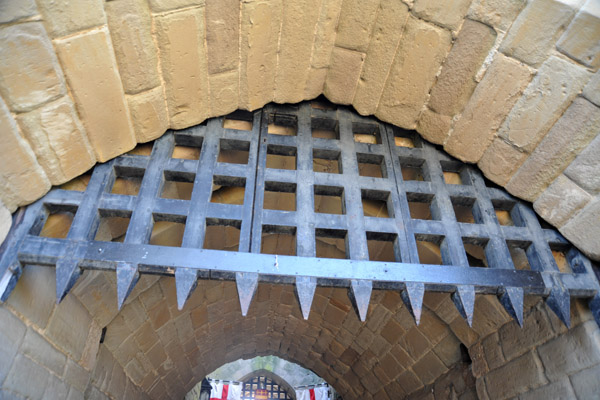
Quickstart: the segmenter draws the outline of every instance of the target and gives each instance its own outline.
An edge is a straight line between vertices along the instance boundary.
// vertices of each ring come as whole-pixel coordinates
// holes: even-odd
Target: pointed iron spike
[[[524,297],[524,293],[522,288],[516,287],[507,287],[505,292],[500,297],[500,301],[503,306],[506,310],[517,322],[522,329],[523,326],[523,317]]]
[[[591,311],[598,326],[600,326],[600,293],[599,293],[590,300],[589,305]]]
[[[407,282],[405,290],[401,292],[401,296],[404,302],[415,320],[417,326],[419,325],[421,316],[424,293],[425,293],[425,286],[423,283],[413,282]]]
[[[466,319],[469,326],[472,327],[474,309],[475,299],[475,293],[474,286],[470,285],[458,285],[456,291],[452,295],[452,299],[460,314]]]
[[[18,261],[13,264],[9,266],[2,277],[0,279],[0,302],[5,302],[13,291],[22,272],[22,266]]]
[[[551,290],[550,294],[546,300],[546,303],[550,308],[558,317],[565,325],[568,328],[570,328],[570,297],[569,292],[560,285],[555,283]]]
[[[313,277],[301,276],[296,277],[296,288],[299,301],[302,313],[305,320],[308,319],[317,283],[317,279]]]
[[[372,281],[368,280],[352,280],[351,282],[352,296],[359,314],[360,319],[364,322],[366,319],[372,291]]]
[[[137,266],[133,264],[129,263],[119,262],[116,268],[117,282],[117,286],[118,308],[120,310],[126,299],[133,289],[139,278],[139,274]]]
[[[188,268],[177,268],[175,272],[176,293],[177,295],[178,309],[182,310],[187,300],[197,285],[198,278],[198,274],[197,270]]]
[[[81,271],[78,265],[78,261],[73,259],[63,258],[56,261],[56,284],[57,304],[59,304],[74,285],[81,274]]]
[[[258,273],[244,273],[236,272],[236,281],[241,308],[243,316],[246,316],[253,297],[257,289],[258,285]]]

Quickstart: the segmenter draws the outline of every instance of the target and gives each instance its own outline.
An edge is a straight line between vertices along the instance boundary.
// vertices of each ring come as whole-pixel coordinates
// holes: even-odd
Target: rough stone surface
[[[172,129],[180,129],[200,123],[209,115],[208,104],[208,81],[206,55],[204,47],[204,24],[203,9],[192,9],[155,18],[158,44],[160,49],[162,74],[166,85],[166,97]],[[194,36],[188,33],[195,32]]]
[[[336,37],[336,31],[338,23],[342,0],[323,0],[321,6],[319,18],[317,22],[315,30],[316,34],[314,39],[311,60],[311,69],[309,76],[308,85],[310,86],[314,76],[326,75],[322,71],[326,69],[329,65],[330,56],[333,49]],[[317,95],[322,92],[322,85],[320,90]],[[311,96],[307,98],[312,98],[317,96]],[[324,76],[321,82],[324,83]]]
[[[592,399],[597,398],[600,391],[600,382],[597,378],[600,374],[600,364],[592,368],[578,372],[570,377],[575,393],[579,399]]]
[[[35,0],[26,0],[18,1],[12,0],[14,1],[4,1],[0,2],[0,23],[4,23],[11,22],[26,18],[37,14],[37,10]]]
[[[127,101],[137,142],[141,143],[156,139],[162,135],[169,127],[169,122],[166,105],[161,85],[158,87],[135,95],[127,96]]]
[[[428,141],[438,144],[443,144],[449,133],[451,128],[452,120],[450,116],[442,115],[435,112],[427,108],[420,115],[416,130]]]
[[[231,71],[209,76],[209,80],[211,97],[211,109],[213,114],[222,115],[226,115],[236,110],[238,105],[239,91],[239,74],[238,70],[233,70]]]
[[[583,96],[587,98],[587,99],[595,104],[595,105],[600,106],[600,73],[596,72],[592,77],[588,83],[584,88],[583,92]]]
[[[0,92],[12,110],[19,112],[28,111],[43,103],[56,98],[64,94],[65,90],[62,72],[51,44],[42,24],[38,22],[33,22],[0,28],[0,57],[3,61],[0,65]]]
[[[379,8],[379,1],[346,0],[342,2],[341,9],[335,42],[335,46],[360,52],[366,52],[368,47]]]
[[[0,245],[4,240],[12,225],[12,217],[10,212],[0,200]]]
[[[507,184],[506,189],[513,194],[529,201],[534,201],[550,182],[554,180],[564,169],[600,132],[600,109],[583,98],[577,98],[552,128]],[[582,178],[580,182],[589,182],[590,186],[594,187],[594,177],[598,182],[598,186],[600,190],[600,178],[595,174],[590,179]],[[591,157],[595,159],[596,166],[600,166],[598,157]],[[497,182],[503,185],[507,182]]]
[[[596,197],[593,201],[589,202],[583,209],[560,228],[560,232],[569,240],[576,244],[577,247],[593,259],[600,259],[600,243],[597,239],[600,235],[600,197]]]
[[[331,61],[331,65],[329,69],[325,83],[324,92],[328,99],[336,103],[343,104],[350,104],[353,100],[356,87],[365,56],[364,54],[352,50],[348,50],[343,48],[335,47],[332,53]]]
[[[533,204],[534,209],[540,216],[553,225],[557,227],[561,227],[579,210],[592,200],[592,196],[564,175],[559,175],[555,181],[537,198]]]
[[[49,375],[48,371],[28,358],[23,355],[18,355],[13,364],[11,370],[3,384],[3,389],[16,393],[24,397],[30,398],[41,399],[44,394]]]
[[[210,61],[208,64],[208,70],[209,74],[214,74],[232,70],[237,70],[239,62],[239,31],[240,21],[239,3],[235,0],[228,0],[214,1],[206,1],[206,34],[207,56]]]
[[[547,57],[549,52],[573,17],[583,0],[532,0],[519,15],[511,27],[500,48],[501,52],[534,66],[539,66]]]
[[[513,397],[518,394],[547,383],[541,363],[533,351],[531,351],[516,359],[512,362],[502,367],[490,372],[485,378],[487,385],[487,392],[491,399],[503,398],[504,399]]]
[[[531,152],[538,144],[551,127],[580,91],[590,77],[588,72],[583,68],[557,57],[551,57],[539,70],[537,74],[507,117],[499,131],[499,135],[526,151]]]
[[[100,26],[106,24],[106,17],[104,11],[102,0],[92,0],[85,2],[75,2],[68,0],[38,0],[37,3],[39,10],[42,15],[49,33],[54,38],[63,36],[89,28]]]
[[[41,336],[30,328],[29,327],[26,334],[21,347],[20,352],[35,361],[39,364],[47,368],[55,374],[61,376],[63,373],[66,361],[66,357],[50,344]]]
[[[440,66],[446,56],[451,44],[451,36],[448,31],[409,16],[407,24],[378,107],[376,113],[379,118],[404,128],[411,129],[415,127],[417,118],[432,86]]]
[[[452,116],[460,112],[469,99],[476,86],[475,76],[495,41],[496,35],[495,31],[489,27],[481,23],[466,19],[451,50],[446,59],[436,83],[431,90],[431,95],[428,105],[432,110],[443,115]]]
[[[467,17],[484,23],[505,32],[525,6],[527,2],[526,0],[474,0],[471,5],[467,14]]]
[[[78,300],[72,295],[67,295],[60,305],[58,305],[50,320],[48,327],[45,333],[48,338],[56,345],[65,351],[72,358],[79,360],[83,352],[88,335],[91,319],[88,313]]]
[[[153,12],[162,12],[166,11],[179,9],[194,6],[203,5],[205,2],[205,0],[149,0],[150,7]]]
[[[497,54],[482,80],[477,87],[466,106],[461,117],[456,123],[452,133],[445,143],[444,149],[464,161],[477,162],[490,144],[496,131],[508,112],[512,107],[529,81],[531,75],[529,69],[518,62],[501,54]]]
[[[40,266],[27,265],[23,270],[22,275],[7,302],[10,306],[27,318],[33,324],[42,329],[46,327],[51,314],[55,307],[56,297],[55,285],[52,284],[55,280],[55,272],[51,268]]]
[[[374,114],[376,109],[392,64],[397,46],[402,34],[408,15],[408,7],[403,3],[393,0],[382,0],[365,59],[352,103],[354,107],[360,114],[367,115]]]
[[[53,185],[61,184],[85,172],[95,164],[96,159],[71,101],[67,96],[32,111],[18,116],[17,120],[25,137],[32,147],[40,163]]]
[[[135,94],[155,87],[160,85],[157,50],[151,35],[152,22],[147,2],[142,0],[132,1],[114,1],[105,3],[108,25],[123,87],[126,94]]]
[[[0,317],[3,323],[0,326],[0,356],[2,361],[0,364],[0,381],[3,381],[9,372],[13,360],[18,351],[19,347],[26,332],[27,328],[21,320],[14,315],[5,307],[0,307]]]
[[[597,156],[600,154],[600,137],[598,129],[596,127],[596,136],[586,148],[582,150],[566,169],[563,173],[588,192],[594,194],[600,194],[600,166],[600,157]],[[600,111],[596,108],[596,112]]]
[[[575,398],[575,393],[574,393],[568,378],[565,377],[557,381],[550,384],[523,394],[519,398],[524,400],[547,399],[553,398],[562,399],[570,399]]]
[[[415,15],[421,18],[440,25],[452,30],[456,30],[461,24],[466,13],[470,6],[471,0],[454,0],[442,2],[434,0],[415,0],[413,8]]]
[[[109,36],[105,29],[101,29],[55,41],[59,57],[63,66],[66,77],[73,94],[76,106],[96,155],[97,161],[103,162],[133,148],[135,144],[135,139],[129,116],[121,82],[117,70],[113,52],[109,45]]]
[[[502,139],[497,137],[489,146],[477,164],[480,169],[485,175],[489,179],[498,184],[504,186],[508,182],[519,167],[527,158],[527,154],[508,143]]]
[[[596,69],[600,66],[600,4],[594,0],[587,0],[569,26],[557,44],[557,48],[562,52],[572,58],[589,67]]]

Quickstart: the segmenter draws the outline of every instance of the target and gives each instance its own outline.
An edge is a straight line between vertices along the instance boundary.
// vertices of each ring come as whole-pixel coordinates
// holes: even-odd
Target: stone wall
[[[487,176],[519,197],[533,202],[537,212],[590,256],[600,259],[600,175],[597,155],[600,150],[600,74],[600,11],[596,0],[457,0],[450,3],[439,0],[268,0],[239,2],[234,0],[145,0],[87,1],[84,6],[63,0],[6,0],[0,6],[0,120],[2,144],[0,148],[0,190],[2,227],[7,226],[6,211],[36,200],[51,187],[79,175],[91,167],[163,134],[167,128],[180,129],[237,109],[256,109],[271,101],[291,103],[325,94],[333,102],[353,105],[361,114],[371,114],[404,128],[414,129],[461,160],[476,163]]]

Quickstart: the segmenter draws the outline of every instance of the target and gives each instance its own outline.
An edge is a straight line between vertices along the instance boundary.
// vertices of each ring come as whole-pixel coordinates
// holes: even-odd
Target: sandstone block
[[[524,328],[520,328],[517,324],[511,323],[505,325],[500,328],[499,332],[503,353],[507,361],[513,360],[513,359],[541,343],[543,343],[554,336],[554,333],[550,322],[545,312],[537,306],[524,316]]]
[[[600,235],[600,198],[597,197],[587,204],[578,214],[573,217],[561,227],[560,232],[568,239],[574,243],[583,252],[590,257],[596,260],[600,260],[600,243],[597,239]]]
[[[444,2],[440,2],[436,0],[416,0],[414,4],[413,10],[416,16],[443,26],[451,30],[456,30],[461,24],[466,13],[470,6],[471,0],[453,0]]]
[[[495,42],[496,34],[494,30],[481,23],[466,19],[443,66],[436,83],[433,87],[428,105],[432,110],[444,115],[452,116],[460,112],[469,99],[476,85],[475,76]]]
[[[600,106],[600,73],[596,72],[592,77],[588,83],[584,88],[583,92],[583,96],[587,98],[587,99],[595,104],[595,105]]]
[[[150,8],[151,6],[152,11],[157,13],[172,10],[188,7],[195,6],[204,5],[205,0],[149,0]]]
[[[70,385],[74,387],[81,392],[84,392],[86,388],[90,378],[90,374],[82,368],[76,363],[69,359],[67,359],[65,371],[63,377],[65,381]]]
[[[29,398],[43,398],[49,375],[48,371],[25,356],[20,354],[16,357],[9,374],[3,384],[3,388],[10,392],[14,392]]]
[[[449,368],[453,367],[456,363],[460,361],[461,357],[460,347],[459,349],[460,342],[454,334],[448,334],[445,338],[440,341],[432,350],[436,355],[444,364],[445,366]]]
[[[83,305],[72,295],[68,295],[57,307],[50,320],[46,332],[46,337],[54,344],[62,349],[72,358],[79,360],[83,353],[90,326],[92,320]]]
[[[417,118],[426,100],[440,66],[447,54],[451,44],[451,36],[448,31],[410,16],[408,20],[380,101],[375,115],[386,121],[407,129],[415,128]]]
[[[277,64],[278,39],[280,34],[282,11],[282,2],[278,0],[274,0],[262,3],[243,3],[242,8],[240,62],[240,99],[239,108],[253,110],[258,108],[271,101],[273,97]]]
[[[408,7],[403,3],[392,0],[382,0],[367,52],[366,57],[358,83],[352,104],[359,113],[365,115],[371,115],[375,113],[380,98],[393,61],[395,52],[403,31],[408,15]]]
[[[0,65],[0,92],[13,111],[24,112],[33,109],[38,105],[65,94],[65,88],[61,70],[50,41],[42,24],[38,22],[34,22],[10,26],[0,29],[0,57],[3,61]]]
[[[3,205],[0,200],[0,243],[1,245],[10,230],[12,223],[12,217],[10,211]]]
[[[135,138],[123,92],[123,88],[118,74],[113,52],[109,45],[109,38],[105,29],[101,29],[55,41],[58,54],[62,64],[76,104],[91,143],[95,151],[98,161],[103,162],[135,147]]]
[[[157,51],[152,36],[152,20],[146,1],[139,0],[131,1],[114,1],[105,3],[108,25],[123,87],[126,93],[131,94],[142,92],[160,85]]]
[[[48,377],[48,381],[44,392],[44,396],[48,398],[59,399],[66,399],[69,391],[69,386],[64,382],[62,380],[51,374]]]
[[[65,355],[60,352],[50,344],[46,340],[29,327],[20,350],[21,353],[29,357],[41,365],[44,366],[60,377],[63,373],[66,361]]]
[[[327,75],[328,69],[326,68],[315,68],[311,67],[308,75],[304,98],[307,99],[313,99],[317,97],[323,93],[324,86]]]
[[[13,211],[20,205],[28,204],[40,197],[50,189],[50,183],[43,169],[38,164],[34,154],[29,145],[20,135],[16,123],[5,104],[0,97],[0,126],[2,130],[2,146],[0,146],[0,199],[9,211]]]
[[[533,351],[531,351],[518,358],[502,367],[490,372],[485,378],[487,385],[487,392],[491,399],[500,398],[509,398],[544,384],[547,383],[542,365]]]
[[[162,72],[166,87],[167,102],[172,128],[180,129],[200,123],[209,115],[207,63],[204,47],[204,8],[183,11],[155,18],[158,34],[157,36],[160,50]],[[189,32],[197,32],[191,36]]]
[[[439,144],[443,144],[447,137],[450,131],[452,122],[452,118],[449,116],[439,114],[427,108],[419,115],[419,119],[417,125],[417,131],[427,140],[433,143]]]
[[[37,14],[37,9],[34,0],[8,0],[0,3],[0,23],[4,23],[16,21],[20,19],[29,17]]]
[[[39,161],[53,185],[61,184],[85,172],[95,164],[95,157],[70,98],[65,96],[54,102],[45,105],[33,111],[18,116],[17,120],[25,137],[32,147]]]
[[[583,68],[557,57],[552,57],[544,63],[517,103],[508,115],[499,131],[499,135],[527,152],[531,152],[538,144],[554,123],[582,89],[589,78],[589,73]]]
[[[0,359],[4,361],[0,365],[0,380],[4,381],[5,378],[9,372],[14,358],[17,353],[23,338],[26,332],[27,328],[23,322],[9,311],[6,307],[0,307],[0,317],[3,322],[0,326]]]
[[[85,400],[84,393],[73,387],[71,387],[68,395],[67,400]]]
[[[218,73],[238,69],[239,59],[239,39],[240,13],[238,0],[210,0],[206,2],[206,39],[208,63],[208,73],[212,75]],[[213,115],[222,115],[217,113],[213,113]]]
[[[529,81],[531,74],[527,67],[514,60],[497,53],[483,78],[476,88],[465,108],[460,119],[456,122],[452,133],[445,143],[444,148],[448,152],[464,161],[471,162],[477,162],[490,144],[498,127],[514,104]]]
[[[578,399],[579,398],[583,399],[586,398],[592,399],[600,393],[600,380],[596,379],[600,374],[600,364],[592,368],[586,369],[575,374],[570,377],[572,384]]]
[[[582,7],[558,42],[556,47],[563,53],[589,67],[596,69],[600,66],[600,4],[594,0],[588,0]]]
[[[167,109],[161,85],[158,87],[135,95],[127,96],[127,100],[137,142],[142,143],[153,140],[161,136],[169,128],[169,121],[167,113]]]
[[[502,31],[506,31],[525,6],[527,2],[526,0],[474,0],[471,5],[468,11],[467,16],[472,19],[479,21],[498,29]]]
[[[448,371],[447,367],[443,363],[434,353],[430,351],[424,355],[421,359],[414,364],[412,368],[413,370],[425,385],[429,384],[433,382],[443,374]]]
[[[336,47],[343,48],[365,53],[369,44],[379,7],[379,2],[375,1],[347,0],[342,2],[335,42]]]
[[[533,205],[534,209],[540,216],[553,225],[557,227],[563,226],[569,219],[574,214],[592,200],[592,196],[569,179],[563,175],[559,175],[555,181],[544,191],[540,195],[535,201]]]
[[[342,0],[323,0],[320,10],[320,14],[316,26],[311,61],[311,67],[318,70],[328,68],[331,54],[334,46],[336,35],[335,33],[337,28],[339,16],[341,11]],[[308,84],[311,84],[310,78]]]
[[[74,2],[67,0],[40,0],[37,3],[51,37],[56,38],[89,28],[100,26],[106,24],[106,17],[104,11],[102,0],[93,0],[86,2]]]
[[[477,164],[486,177],[498,184],[504,186],[508,182],[519,167],[527,158],[527,154],[517,149],[513,146],[497,136],[486,150]]]
[[[320,0],[288,0],[283,2],[283,12],[281,34],[278,52],[278,63],[276,72],[274,100],[279,103],[295,103],[303,100],[309,71],[316,24],[319,17]]]
[[[541,193],[549,183],[553,181],[561,172],[600,132],[600,109],[583,98],[577,98],[569,107],[527,159],[506,186],[507,190],[519,197],[533,202]],[[592,188],[594,180],[598,181],[597,185],[600,190],[600,179],[596,173],[586,176],[578,176],[583,179],[574,181],[584,183],[589,178]],[[596,157],[591,157],[597,166],[599,162],[596,152]]]
[[[80,300],[83,305],[94,318],[100,326],[107,326],[117,314],[119,309],[115,308],[116,290],[116,286],[109,278],[109,274],[105,272],[86,270],[81,276],[73,288],[71,292]]]
[[[597,135],[595,139],[585,148],[565,170],[564,174],[571,179],[581,187],[590,193],[595,194],[600,194],[600,174],[597,172],[600,171],[600,159],[597,154],[600,154],[600,135]]]
[[[529,3],[516,19],[500,47],[500,51],[507,55],[514,57],[530,65],[539,66],[546,58],[559,37],[571,20],[583,0],[534,0]]]
[[[39,328],[45,328],[52,313],[55,307],[56,295],[54,282],[55,280],[55,273],[52,268],[29,265],[23,269],[22,275],[7,302],[12,307]]]
[[[353,99],[355,90],[363,63],[365,55],[356,51],[348,50],[343,48],[335,47],[332,53],[331,62],[325,83],[324,93],[330,101],[340,104],[350,104]]]
[[[534,390],[530,391],[519,396],[519,399],[528,400],[556,398],[564,399],[571,398],[576,398],[575,394],[567,377],[563,378],[550,384]]]

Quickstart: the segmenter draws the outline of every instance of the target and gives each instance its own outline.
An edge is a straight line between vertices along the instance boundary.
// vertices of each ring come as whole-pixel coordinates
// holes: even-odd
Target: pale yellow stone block
[[[100,26],[106,24],[106,18],[103,6],[104,2],[101,0],[77,1],[67,0],[38,0],[37,5],[51,37],[56,38],[77,32],[86,29]]]
[[[579,210],[592,200],[592,196],[569,179],[561,174],[543,191],[533,204],[534,209],[540,216],[553,225],[560,228]]]
[[[42,24],[38,22],[33,22],[5,27],[0,29],[0,88],[0,92],[12,110],[19,112],[28,111],[43,103],[62,96],[65,92],[64,82],[61,69],[49,39]]]
[[[29,17],[37,14],[37,10],[36,5],[34,0],[5,0],[0,2],[0,23],[4,23],[11,22],[21,19]]]
[[[440,25],[452,30],[456,30],[460,25],[470,5],[471,0],[449,0],[445,1],[433,0],[415,0],[413,11],[416,16],[426,20]]]
[[[142,143],[153,140],[161,136],[169,128],[169,122],[166,104],[161,86],[148,91],[127,97],[129,108],[137,142]]]
[[[324,93],[330,101],[340,104],[350,104],[354,98],[354,94],[364,60],[364,54],[355,51],[349,50],[343,48],[335,47],[332,53],[331,62],[325,83]]]
[[[160,51],[162,73],[165,83],[168,109],[172,128],[180,129],[201,123],[210,114],[208,96],[208,79],[206,54],[204,44],[204,8],[195,8],[189,10],[168,14],[155,18],[157,35]]]
[[[591,201],[558,230],[569,240],[574,243],[577,247],[589,257],[595,260],[600,260],[600,240],[597,239],[600,237],[600,196],[597,196]]]
[[[238,106],[239,94],[239,74],[238,69],[231,71],[209,76],[211,103],[212,116],[219,116],[226,115],[236,110]]]
[[[63,39],[55,40],[56,48],[80,116],[95,152],[98,161],[104,162],[135,147],[135,138],[114,55],[109,43],[109,37],[106,29],[100,29]]]
[[[600,2],[597,0],[588,0],[583,6],[557,44],[557,48],[565,54],[589,67],[596,69],[600,66]]]
[[[505,32],[517,17],[521,11],[527,4],[527,0],[474,0],[471,5],[468,11],[467,16],[472,19],[479,21]]]
[[[439,114],[427,108],[420,114],[416,130],[427,140],[433,143],[439,144],[443,144],[449,134],[452,122],[451,117]]]
[[[240,5],[238,0],[208,0],[206,3],[206,38],[208,61],[208,71],[210,75],[239,68]]]
[[[8,233],[12,225],[12,216],[10,212],[0,200],[0,244],[2,244]]]
[[[194,6],[201,6],[205,4],[205,0],[148,0],[150,6],[153,12],[157,13],[189,7]]]
[[[378,107],[375,115],[381,119],[407,129],[415,128],[417,119],[430,91],[440,67],[450,49],[452,39],[449,31],[410,16],[408,20]]]
[[[595,104],[595,105],[600,106],[600,72],[596,72],[584,88],[583,92],[583,96],[587,98],[587,99]]]
[[[379,8],[379,0],[370,1],[356,0],[346,0],[342,2],[341,9],[335,42],[336,47],[346,48],[360,52],[366,52],[368,47]]]
[[[311,67],[308,77],[307,84],[305,90],[305,99],[313,99],[317,97],[323,93],[324,86],[327,75],[328,69],[326,68],[315,68]]]
[[[336,30],[341,10],[342,0],[323,0],[321,5],[320,14],[316,27],[312,53],[311,66],[316,69],[327,68],[329,65],[330,56],[334,46],[336,35]],[[312,85],[309,81],[308,86]]]
[[[519,167],[527,158],[527,154],[519,150],[499,137],[494,140],[484,153],[477,165],[487,178],[500,185],[503,186],[507,183]]]

